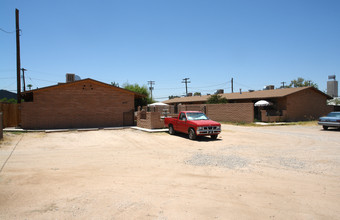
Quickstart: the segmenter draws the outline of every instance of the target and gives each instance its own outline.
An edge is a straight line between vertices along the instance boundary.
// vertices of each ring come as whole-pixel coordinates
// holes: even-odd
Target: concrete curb
[[[168,132],[168,128],[160,129],[150,129],[138,127],[130,127],[133,129],[142,131],[151,133],[162,132]]]
[[[3,129],[3,131],[8,132],[43,132],[47,133],[64,132],[77,131],[81,132],[88,131],[107,130],[119,130],[131,128],[133,126],[126,126],[124,127],[113,127],[95,128],[85,128],[67,129],[53,129],[39,130],[35,130],[18,128],[10,127]]]

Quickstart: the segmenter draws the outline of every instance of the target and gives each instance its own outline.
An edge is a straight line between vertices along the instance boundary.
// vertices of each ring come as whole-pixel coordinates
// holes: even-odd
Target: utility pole
[[[26,91],[25,86],[25,75],[24,74],[26,70],[27,72],[27,69],[23,68],[21,68],[23,76],[22,75],[23,79],[23,91],[25,92]]]
[[[182,82],[183,83],[185,83],[186,89],[186,96],[188,96],[187,84],[192,82],[188,81],[190,78],[184,78]]]
[[[155,81],[148,81],[149,86],[150,84],[149,90],[150,88],[151,97],[151,101],[152,99],[152,90],[154,89],[153,85],[155,84]]]
[[[17,9],[15,9],[16,21],[16,48],[17,66],[17,103],[21,103],[21,82],[20,71],[21,67],[20,60],[20,37],[19,20],[19,10]]]
[[[285,83],[287,82],[281,82],[282,86],[282,88],[285,88]]]
[[[231,91],[233,94],[233,78],[231,78]]]

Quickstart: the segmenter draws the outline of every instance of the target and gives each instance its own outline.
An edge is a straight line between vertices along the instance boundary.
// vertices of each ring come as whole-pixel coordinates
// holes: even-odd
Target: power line
[[[1,79],[13,79],[17,77],[3,77],[5,78],[0,78]]]
[[[35,80],[47,82],[58,83],[57,81],[53,81],[40,79],[30,77],[28,78],[32,81],[33,78]]]
[[[253,87],[250,87],[246,85],[234,82],[234,84],[237,84],[244,87],[251,89]]]
[[[16,30],[12,31],[7,31],[1,28],[0,27],[0,31],[5,32],[3,33],[11,34],[16,32]]]
[[[179,88],[180,87],[175,88],[158,88],[153,90],[158,90],[156,91],[161,90],[169,90],[182,89],[182,87]]]
[[[187,87],[190,89],[195,89],[206,88],[218,86],[223,85],[230,83],[230,81],[229,81],[225,83],[223,83],[212,85],[207,86],[193,87]],[[183,88],[181,87],[175,87],[171,88],[156,88],[153,90],[173,90],[177,89],[178,90]],[[229,86],[228,88],[230,88]]]
[[[219,84],[207,86],[197,87],[187,87],[190,88],[205,88],[218,86],[227,84],[225,83],[221,83]],[[229,83],[228,81],[227,83]]]

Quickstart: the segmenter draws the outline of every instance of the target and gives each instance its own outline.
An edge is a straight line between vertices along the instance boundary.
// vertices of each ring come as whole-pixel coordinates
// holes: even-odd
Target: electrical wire
[[[207,86],[197,87],[187,87],[190,88],[205,88],[218,86],[223,85],[225,85],[231,82],[232,81],[229,81],[225,83],[222,83],[214,85]]]
[[[247,88],[251,89],[252,87],[242,84],[235,82],[233,83]]]
[[[223,83],[212,85],[207,86],[193,87],[189,87],[188,85],[188,89],[196,89],[205,88],[214,87],[222,85],[225,85],[231,82],[232,81],[227,81],[229,82]],[[169,90],[178,89],[182,89],[185,87],[177,87],[175,88],[154,88],[154,90]]]
[[[32,79],[35,80],[47,82],[58,83],[57,81],[53,81],[40,79],[29,77],[31,80],[32,82]]]
[[[154,90],[171,90],[178,89],[182,89],[185,87],[178,87],[176,88],[154,88]]]
[[[3,77],[5,78],[0,78],[1,79],[13,79],[17,77]]]
[[[5,30],[1,28],[0,27],[0,31],[5,32],[3,33],[11,34],[16,32],[17,31],[12,31],[10,32]]]
[[[11,83],[3,87],[3,88],[7,88],[11,86],[17,82],[15,81]]]

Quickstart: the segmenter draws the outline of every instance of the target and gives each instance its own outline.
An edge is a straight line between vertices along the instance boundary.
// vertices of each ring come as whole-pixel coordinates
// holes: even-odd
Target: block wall
[[[26,102],[22,103],[22,127],[26,129],[66,128],[108,127],[128,125],[133,125],[133,120],[129,120],[129,122],[124,122],[124,113],[134,111],[134,95],[90,82],[81,83],[38,91],[34,93],[33,102]]]
[[[327,98],[323,95],[311,89],[307,89],[309,90],[304,90],[293,94],[287,97],[287,120],[290,121],[316,120],[321,116],[325,115],[332,111],[332,107],[327,105]]]
[[[164,126],[164,121],[165,120],[161,119],[161,113],[159,112],[151,112],[139,111],[137,114],[137,126],[140,127],[150,129],[154,129],[163,128]]]
[[[254,108],[253,103],[228,103],[224,104],[207,104],[206,107],[206,113],[209,118],[216,121],[227,122],[243,122],[250,123],[254,121]]]

